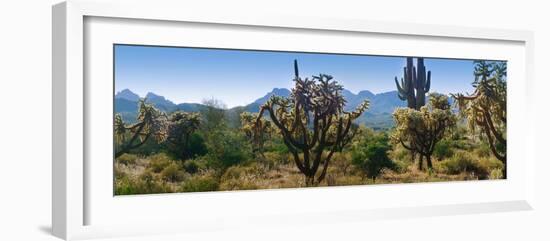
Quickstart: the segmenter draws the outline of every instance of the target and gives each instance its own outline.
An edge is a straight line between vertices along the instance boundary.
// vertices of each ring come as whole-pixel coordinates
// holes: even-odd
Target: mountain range
[[[406,103],[398,98],[397,91],[393,91],[375,94],[367,90],[360,91],[356,94],[348,90],[344,89],[342,93],[347,102],[345,108],[346,112],[354,109],[367,98],[370,102],[370,107],[363,115],[356,120],[357,123],[362,124],[375,129],[385,129],[393,126],[393,120],[391,115],[396,107],[406,107]],[[124,119],[129,122],[134,122],[137,115],[138,107],[137,103],[141,97],[128,89],[124,89],[115,95],[115,112],[121,114]],[[168,113],[179,110],[189,112],[198,112],[205,108],[204,104],[194,103],[184,103],[176,104],[162,96],[150,92],[145,95],[146,103],[151,103],[158,109]],[[230,116],[243,111],[254,112],[258,112],[260,107],[273,95],[287,97],[291,94],[290,90],[283,88],[274,88],[273,90],[249,104],[244,106],[233,107],[227,110]]]

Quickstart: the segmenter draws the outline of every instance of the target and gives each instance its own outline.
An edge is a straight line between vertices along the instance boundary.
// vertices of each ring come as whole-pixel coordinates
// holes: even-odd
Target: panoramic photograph
[[[506,143],[507,62],[500,60],[451,59],[416,56],[392,56],[179,47],[115,44],[113,49],[114,71],[113,155],[114,195],[122,195],[317,187],[491,180],[507,178]]]

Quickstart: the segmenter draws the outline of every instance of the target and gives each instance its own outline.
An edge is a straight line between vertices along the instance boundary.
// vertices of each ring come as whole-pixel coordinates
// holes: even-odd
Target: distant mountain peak
[[[285,88],[273,88],[271,92],[270,92],[271,94],[284,95],[290,95],[291,91]]]
[[[165,97],[158,95],[152,92],[148,92],[146,95],[146,98],[160,98],[165,99]]]
[[[277,96],[287,97],[291,94],[290,90],[289,90],[285,88],[273,88],[272,91],[271,91],[262,97],[254,101],[253,103],[260,104],[260,105],[263,104],[268,101],[270,97],[274,95]]]
[[[128,89],[124,89],[120,91],[115,95],[115,98],[128,100],[131,101],[139,101],[140,98],[141,97],[130,90]]]
[[[158,95],[152,92],[148,92],[146,95],[146,102],[151,103],[160,108],[164,110],[172,110],[176,106],[172,101],[168,100],[163,96]]]
[[[375,96],[375,94],[368,90],[364,90],[360,91],[357,95],[360,96],[371,98]]]

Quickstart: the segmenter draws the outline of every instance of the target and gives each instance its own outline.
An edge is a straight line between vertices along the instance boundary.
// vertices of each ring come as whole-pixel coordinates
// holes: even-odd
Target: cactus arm
[[[399,84],[398,78],[396,77],[395,76],[395,81],[398,91],[398,96],[402,101],[406,100],[407,96],[407,91],[403,89],[406,88],[407,87],[404,87],[402,88]],[[403,85],[404,86],[404,82],[402,78],[401,81]]]
[[[401,85],[403,85],[403,86],[402,88],[399,84],[399,81],[396,76],[395,79],[395,86],[397,86],[397,91],[399,94],[400,95],[407,95],[407,91],[404,89],[406,88],[403,82],[403,79],[401,79]]]
[[[294,69],[295,77],[298,78],[299,76],[298,64],[296,58],[294,61]]]
[[[425,91],[426,93],[429,92],[430,88],[431,80],[431,71],[428,71],[427,75],[427,79],[425,87]]]

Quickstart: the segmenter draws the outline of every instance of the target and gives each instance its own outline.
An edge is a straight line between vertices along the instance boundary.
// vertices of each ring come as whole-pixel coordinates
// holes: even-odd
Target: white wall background
[[[550,135],[547,93],[550,89],[548,70],[550,59],[545,55],[550,54],[550,8],[545,1],[466,0],[454,1],[423,0],[409,1],[405,0],[365,1],[340,0],[336,1],[301,1],[293,0],[246,1],[240,0],[213,2],[215,1],[189,1],[189,7],[203,8],[206,14],[215,14],[222,11],[236,11],[244,13],[257,10],[304,16],[324,16],[389,21],[533,30],[535,34],[535,48],[536,108],[539,112],[536,117],[538,133],[538,163],[535,211],[380,221],[376,222],[349,223],[327,226],[304,225],[299,227],[274,230],[227,230],[223,233],[204,233],[171,237],[149,237],[116,239],[121,240],[291,240],[521,240],[550,240],[548,229],[550,224],[550,179],[545,175],[550,169],[549,158],[542,155],[549,142],[545,137]],[[51,0],[30,0],[8,1],[3,0],[0,9],[0,137],[0,240],[57,240],[50,234],[51,222],[51,19],[51,5],[59,2]]]

